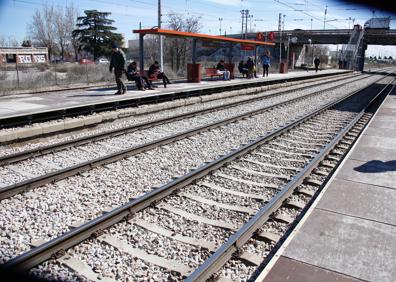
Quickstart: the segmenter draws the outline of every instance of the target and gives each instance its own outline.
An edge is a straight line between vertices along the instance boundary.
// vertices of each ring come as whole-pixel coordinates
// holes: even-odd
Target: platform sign
[[[30,64],[32,63],[32,59],[31,55],[18,55],[18,63],[23,64]]]
[[[242,44],[241,45],[241,50],[247,51],[251,51],[255,50],[255,46],[254,45]]]
[[[268,36],[268,40],[270,41],[274,41],[275,39],[275,33],[273,32],[269,32]]]
[[[258,32],[256,35],[256,41],[264,41],[264,34],[262,32]]]
[[[46,63],[46,59],[45,55],[34,55],[34,61],[37,63]]]

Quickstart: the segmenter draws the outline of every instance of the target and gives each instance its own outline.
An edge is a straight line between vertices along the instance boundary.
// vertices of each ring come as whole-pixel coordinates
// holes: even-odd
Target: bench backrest
[[[214,68],[206,68],[205,71],[206,71],[206,75],[217,75],[217,70]]]
[[[148,76],[148,71],[146,70],[141,70],[140,73],[141,76],[144,76],[151,80],[155,80],[158,79],[157,76],[159,74],[154,74],[150,76]]]

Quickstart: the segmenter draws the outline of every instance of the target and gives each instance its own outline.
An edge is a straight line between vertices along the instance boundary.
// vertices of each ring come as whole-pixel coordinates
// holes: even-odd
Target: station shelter
[[[135,30],[132,32],[139,34],[139,50],[140,70],[144,70],[144,36],[148,34],[153,35],[158,35],[174,37],[189,38],[193,39],[192,42],[192,63],[187,65],[187,78],[189,82],[200,82],[201,78],[201,65],[197,63],[197,41],[201,40],[205,42],[215,42],[223,43],[221,42],[229,43],[230,49],[231,50],[233,44],[241,44],[241,47],[255,51],[255,57],[257,57],[257,50],[258,46],[268,45],[272,46],[276,44],[271,42],[267,42],[256,40],[251,40],[239,39],[222,36],[218,36],[196,33],[172,30],[163,29],[155,28],[149,29],[143,29]],[[230,61],[226,66],[227,70],[228,68],[233,74],[234,65]]]

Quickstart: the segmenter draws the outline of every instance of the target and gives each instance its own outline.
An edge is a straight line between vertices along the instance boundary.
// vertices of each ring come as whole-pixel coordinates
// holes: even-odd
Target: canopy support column
[[[196,64],[197,54],[196,55],[197,51],[196,53],[197,49],[197,39],[193,39],[192,45],[193,43],[192,50],[192,64]]]
[[[139,56],[140,66],[140,70],[143,71],[144,69],[144,35],[146,35],[142,33],[140,34],[139,35]]]
[[[233,46],[232,44],[229,44],[228,51],[228,63],[231,64],[232,62],[233,52],[232,54]]]
[[[256,69],[257,71],[257,51],[258,47],[259,46],[255,45],[254,60]]]

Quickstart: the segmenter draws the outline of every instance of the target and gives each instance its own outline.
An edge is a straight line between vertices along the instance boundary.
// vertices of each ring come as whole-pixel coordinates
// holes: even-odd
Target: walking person
[[[262,57],[263,73],[263,77],[268,77],[268,73],[270,65],[270,61],[269,52],[268,49]]]
[[[117,44],[113,43],[115,44],[112,44],[112,54],[109,69],[109,70],[111,74],[113,67],[114,69],[115,78],[116,82],[118,91],[114,95],[119,95],[127,93],[126,92],[126,87],[122,80],[122,75],[125,71],[125,67],[126,59],[124,52],[119,48]]]
[[[216,68],[217,74],[221,74],[223,75],[223,79],[226,80],[230,80],[230,71],[225,68],[225,65],[224,60],[220,60],[219,63],[218,63]]]
[[[315,57],[314,62],[315,67],[315,71],[318,72],[318,70],[320,63],[320,59],[317,57]]]

